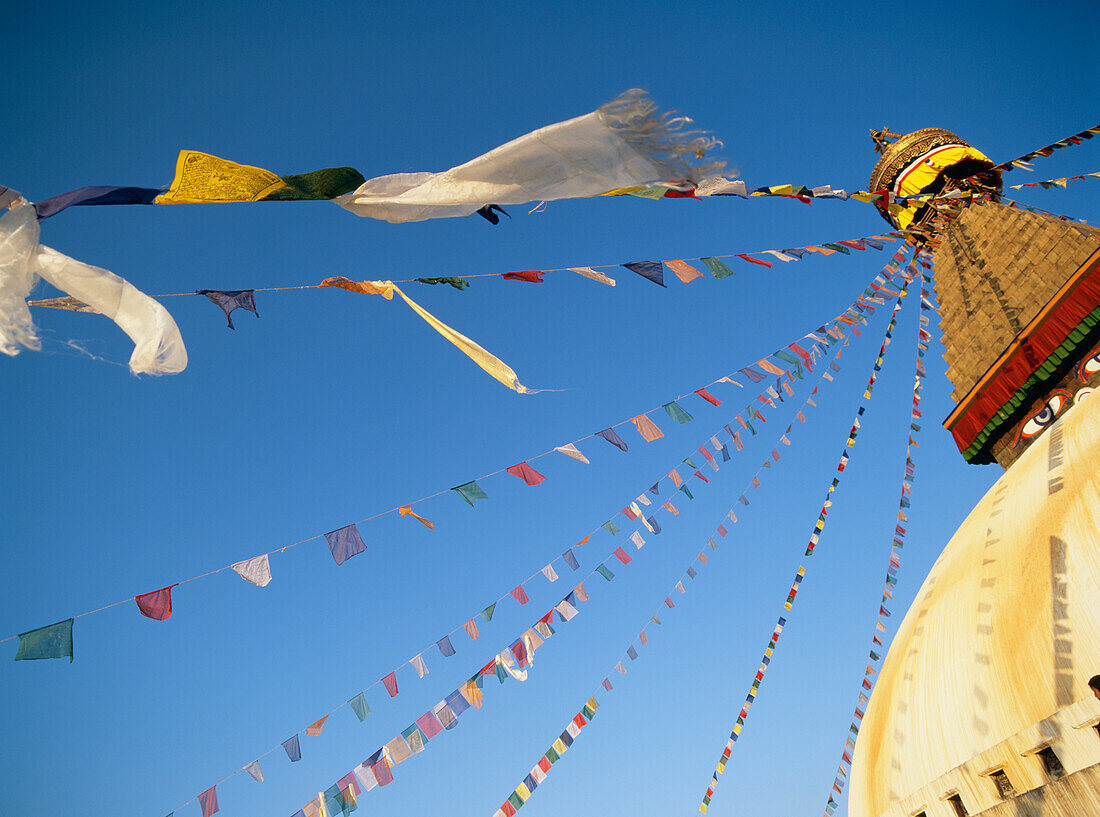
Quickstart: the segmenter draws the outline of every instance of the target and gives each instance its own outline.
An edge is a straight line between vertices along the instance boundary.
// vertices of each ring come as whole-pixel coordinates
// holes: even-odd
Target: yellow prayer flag
[[[515,793],[519,796],[521,800],[525,802],[530,797],[531,793],[525,783],[521,782],[515,789]]]
[[[483,700],[483,696],[482,692],[477,686],[476,681],[470,680],[462,685],[459,690],[473,708],[477,709],[481,707]]]
[[[558,738],[553,742],[552,747],[557,753],[559,757],[567,751],[568,747]]]
[[[158,204],[249,202],[260,200],[269,194],[287,186],[279,176],[265,169],[240,164],[198,151],[181,150],[178,156],[174,178],[168,192],[160,195],[154,200]]]
[[[590,697],[587,702],[587,705],[591,711],[595,712],[598,709],[599,705],[594,697]]]

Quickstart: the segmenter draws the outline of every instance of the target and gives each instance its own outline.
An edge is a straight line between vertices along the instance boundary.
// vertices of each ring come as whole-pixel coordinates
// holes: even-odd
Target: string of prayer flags
[[[494,223],[503,205],[596,196],[661,179],[681,180],[676,186],[689,189],[722,167],[722,162],[701,162],[698,158],[718,143],[697,131],[685,130],[686,119],[659,115],[656,104],[636,88],[626,92],[591,113],[535,130],[454,168],[439,173],[419,172],[386,175],[367,180],[353,167],[326,168],[309,173],[280,176],[265,169],[244,165],[197,151],[180,150],[172,183],[167,192],[146,188],[83,188],[46,201],[38,217],[44,218],[73,205],[110,204],[158,204],[322,200],[327,199],[356,214],[395,223],[480,214]],[[493,202],[485,203],[486,189],[492,187]]]
[[[360,551],[362,540],[355,526],[351,525],[324,535],[330,551],[339,564],[342,552],[344,560]],[[258,586],[266,586],[271,580],[269,558],[270,554],[262,554],[254,558],[234,563],[211,573],[217,573],[221,570],[232,569],[245,579]],[[487,495],[477,482],[474,480],[452,489],[471,505],[479,499],[488,499]],[[815,344],[824,344],[819,336],[823,334],[829,338],[829,343],[833,343],[837,337],[844,335],[832,331],[830,322],[829,327],[819,327],[816,333],[807,333],[801,340],[804,344],[808,338],[812,348],[817,348]],[[559,446],[553,449],[581,462],[588,463],[587,459],[579,450],[573,442],[563,446]],[[597,434],[623,450],[627,449],[626,443],[621,440],[612,427]],[[411,515],[422,522],[426,527],[433,528],[432,524],[423,517],[411,512],[411,504],[393,509],[402,515]],[[684,493],[689,499],[693,498],[691,491],[683,485],[683,480],[677,472],[673,471],[669,475],[676,487]],[[373,282],[363,282],[358,284],[344,280],[353,289],[362,287],[366,291],[379,291]],[[796,342],[788,347],[806,354],[806,358],[800,357],[801,365],[813,364],[807,351]],[[643,523],[650,531],[657,532],[661,529],[654,517],[647,519],[643,518]],[[728,382],[741,388],[743,386],[730,376],[725,376],[713,382]],[[881,273],[870,286],[878,290],[883,290],[879,282],[883,280]],[[749,367],[748,371],[754,373],[757,377],[747,376],[748,380],[756,381],[765,379]],[[731,436],[737,448],[741,443],[740,438],[735,431]],[[659,485],[655,483],[649,490],[655,495],[659,494]],[[751,427],[739,414],[737,418],[744,428]],[[568,551],[565,555],[567,564],[576,559]],[[106,609],[129,600],[127,599],[102,608]],[[282,552],[299,543],[271,552]],[[675,407],[670,406],[671,414],[675,414],[675,408],[679,408],[678,402]],[[760,413],[756,412],[751,415],[763,419]],[[690,457],[685,460],[695,469]],[[706,482],[705,477],[697,473],[699,478]],[[727,423],[726,432],[732,432]],[[693,393],[706,391],[706,387]],[[17,636],[10,636],[7,640],[12,640]],[[576,564],[569,565],[576,570]],[[684,410],[684,415],[691,416]],[[313,539],[321,537],[316,535]],[[754,434],[756,429],[751,429]],[[302,541],[312,541],[308,539]]]
[[[167,620],[172,614],[171,590],[178,585],[174,584],[167,587],[154,591],[136,596],[134,600],[143,615],[154,620]]]
[[[1080,144],[1082,140],[1092,139],[1094,135],[1100,134],[1100,125],[1084,130],[1045,147],[1024,154],[1016,158],[974,175],[966,180],[979,179],[985,174],[992,173],[998,171],[1009,172],[1018,166],[1030,170],[1028,163],[1038,157],[1048,157],[1056,150]]]
[[[355,524],[352,524],[325,534],[325,540],[337,565],[341,565],[348,559],[365,551],[366,547]]]
[[[867,664],[858,694],[853,716],[838,768],[824,811],[825,817],[831,817],[839,802],[832,795],[842,796],[853,758],[852,753],[855,743],[852,736],[858,737],[859,727],[866,711],[860,708],[868,703],[882,655],[873,648],[882,643],[878,633],[886,631],[882,615],[885,603],[892,596],[892,587],[896,584],[906,529],[899,524],[908,519],[905,509],[910,507],[913,476],[912,462],[913,448],[917,447],[915,436],[922,428],[917,421],[921,416],[920,405],[924,374],[923,360],[928,350],[928,346],[922,320],[918,325],[917,350],[905,465],[902,476],[898,512],[898,524],[891,542],[878,617],[872,635],[872,646],[868,654],[871,663]],[[920,308],[923,313],[933,310],[926,284],[931,281],[930,276],[922,275]]]
[[[227,291],[209,290],[196,290],[195,294],[204,295],[213,303],[221,307],[225,314],[228,326],[231,330],[235,330],[231,315],[235,309],[241,308],[251,312],[259,318],[255,303],[254,290]]]
[[[719,759],[714,773],[700,803],[699,811],[705,815],[711,802],[719,775],[723,773],[731,752],[741,732],[757,694],[786,621],[781,615],[764,654],[764,658],[750,686],[750,690]],[[836,470],[837,475],[843,472],[842,464],[849,458],[848,450],[854,442],[859,425],[859,417],[863,415],[871,394],[902,305],[902,301],[908,290],[908,279],[896,302],[865,391],[842,450],[842,456]],[[835,475],[827,490],[825,498],[804,556],[811,557],[822,532],[831,502],[831,496],[840,481]],[[785,611],[790,611],[797,596],[798,589],[805,575],[805,565],[800,565],[783,606]],[[913,275],[912,263],[908,274]]]
[[[1089,178],[1100,179],[1100,172],[1092,173],[1072,176],[1009,186],[1013,189],[1018,190],[1027,187],[1041,187],[1045,189],[1050,189],[1054,187],[1066,188],[1069,180],[1085,180]]]
[[[388,300],[392,300],[394,292],[418,315],[438,333],[461,351],[492,377],[512,390],[525,394],[533,392],[519,382],[516,374],[509,366],[472,340],[436,318],[411,299],[397,286],[391,281],[371,281],[355,282],[341,276],[325,278],[318,286],[325,287],[335,287],[364,294],[377,294]]]

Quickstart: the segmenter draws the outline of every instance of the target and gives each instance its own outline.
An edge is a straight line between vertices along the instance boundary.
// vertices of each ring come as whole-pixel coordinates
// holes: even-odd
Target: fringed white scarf
[[[367,180],[357,190],[333,199],[336,203],[354,213],[395,223],[470,215],[488,204],[505,205],[599,195],[620,188],[670,182],[688,187],[713,176],[725,166],[723,161],[702,162],[706,152],[722,144],[701,131],[685,129],[692,120],[667,113],[658,114],[656,104],[641,90],[633,88],[590,114],[538,129],[459,166],[440,173],[423,172],[394,174]]]
[[[26,300],[39,277],[114,321],[136,344],[128,365],[134,374],[167,374],[181,372],[187,366],[187,354],[179,329],[169,313],[160,303],[140,291],[127,281],[109,271],[80,262],[39,243],[39,228],[34,207],[22,198],[7,201],[10,210],[0,217],[0,352],[13,357],[23,349],[38,350],[41,346]]]

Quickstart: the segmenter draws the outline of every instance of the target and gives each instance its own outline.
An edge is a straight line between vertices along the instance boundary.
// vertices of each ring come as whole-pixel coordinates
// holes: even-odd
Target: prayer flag
[[[430,285],[446,284],[460,291],[466,289],[469,285],[469,281],[460,277],[454,276],[446,276],[442,277],[419,277],[415,279],[418,283]]]
[[[578,268],[570,268],[568,269],[592,280],[611,286],[615,286],[617,282],[603,273],[595,270],[589,267],[582,267]]]
[[[681,260],[670,260],[664,262],[683,283],[688,283],[703,275],[697,269]]]
[[[666,286],[663,280],[663,264],[659,261],[639,261],[622,264],[622,266],[663,287]]]
[[[708,402],[716,406],[720,406],[722,402],[709,393],[705,388],[699,388],[693,392]]]
[[[544,282],[542,278],[543,271],[533,270],[524,270],[522,271],[517,271],[502,273],[501,277],[507,280],[512,280],[523,281],[533,283],[540,283]]]
[[[627,554],[621,546],[614,551],[614,554],[619,560],[622,564],[626,564],[631,563],[632,559],[629,554]]]
[[[451,489],[460,495],[468,504],[472,506],[476,500],[488,498],[483,489],[479,486],[475,480],[453,488]]]
[[[493,615],[495,611],[496,601],[481,611],[480,615],[484,618],[485,621],[491,621]]]
[[[682,594],[686,593],[684,586],[681,581],[678,581],[675,586],[675,589]]]
[[[366,550],[355,523],[345,527],[325,534],[325,539],[334,559],[338,565],[342,565],[346,560]]]
[[[272,578],[267,554],[233,564],[232,569],[245,580],[257,586],[266,587]]]
[[[678,510],[672,504],[670,500],[662,504],[662,507],[673,515],[678,515]]]
[[[247,772],[252,779],[257,782],[263,782],[263,774],[257,759],[255,760],[245,766],[243,770]]]
[[[585,602],[589,601],[589,597],[583,585],[583,581],[574,588],[574,592],[578,601]]]
[[[454,713],[445,700],[441,700],[431,710],[433,714],[443,728],[449,730],[457,725],[457,719]]]
[[[708,269],[716,279],[722,279],[734,274],[732,270],[720,260],[715,257],[704,257],[699,259],[706,265]]]
[[[463,712],[470,708],[470,702],[464,691],[460,686],[460,690],[454,690],[443,698],[456,717],[460,716]],[[476,683],[473,688],[476,689]]]
[[[296,734],[281,743],[288,757],[291,762],[296,762],[301,760],[301,754],[300,749],[299,736]]]
[[[205,791],[198,796],[198,800],[201,807],[202,817],[209,817],[219,811],[219,808],[215,786]]]
[[[631,660],[637,660],[638,654],[636,650],[633,645],[628,647],[627,653]]]
[[[582,463],[586,464],[590,464],[590,462],[572,442],[566,445],[557,447],[554,450]]]
[[[420,716],[416,721],[417,725],[423,733],[425,737],[429,740],[442,731],[443,727],[439,721],[433,713],[429,711]]]
[[[476,640],[479,633],[476,623],[471,619],[465,623],[464,628],[471,640]]]
[[[673,483],[678,487],[682,485],[683,481],[682,479],[676,470],[674,470],[669,472],[668,476],[672,479]]]
[[[552,582],[556,581],[559,577],[552,565],[545,565],[541,570],[541,571],[548,581]]]
[[[631,419],[640,434],[646,441],[653,441],[664,436],[663,432],[652,422],[648,416],[643,414]]]
[[[157,620],[165,620],[172,615],[171,589],[178,584],[174,584],[167,587],[134,597],[140,611],[144,616]]]
[[[522,605],[528,604],[528,597],[522,585],[515,587],[511,592],[511,595]]]
[[[391,766],[395,766],[411,757],[413,753],[404,736],[399,734],[386,743],[384,747]]]
[[[648,637],[644,628],[640,633],[638,638],[641,645],[645,646],[648,642]]]
[[[602,563],[596,566],[595,571],[599,573],[608,581],[610,581],[614,578],[614,574],[606,565]]]
[[[765,378],[765,376],[750,367],[746,367],[738,370],[742,374],[754,383],[762,382]]]
[[[636,548],[640,549],[645,543],[639,531],[636,531],[631,534],[630,540],[635,544]]]
[[[660,525],[652,515],[646,519],[647,526],[652,533],[656,534],[660,534],[662,529]]]
[[[554,608],[559,614],[562,620],[566,622],[570,621],[578,612],[576,608],[566,600],[562,600]]]
[[[750,263],[761,265],[771,268],[774,263],[754,258],[746,254],[737,254],[738,257]]]
[[[434,524],[411,510],[411,506],[407,505],[397,509],[401,517],[411,516],[419,521],[430,530],[434,530]]]
[[[31,660],[69,657],[71,663],[73,659],[73,646],[72,629],[74,619],[70,618],[64,621],[19,634],[19,643],[14,660]]]
[[[623,675],[627,674],[624,666],[620,660],[615,666],[616,671]]]
[[[421,654],[417,654],[414,658],[410,659],[409,664],[413,666],[419,677],[422,678],[429,673],[424,660]]]
[[[364,721],[366,717],[371,711],[370,707],[366,701],[363,693],[361,692],[353,698],[348,701],[350,707],[356,715],[360,722]]]
[[[228,328],[235,330],[230,314],[237,308],[242,308],[258,316],[254,298],[254,290],[233,291],[197,290],[195,294],[205,295],[210,301],[222,308],[227,319]]]
[[[682,492],[690,499],[688,500],[693,500],[693,495],[690,491],[686,485],[681,485],[678,490]]]
[[[672,401],[663,405],[664,409],[672,419],[679,423],[683,424],[694,420],[693,416],[682,408],[676,401]]]
[[[529,486],[536,486],[545,480],[545,476],[533,469],[526,461],[506,468],[508,473],[521,479]]]
[[[604,523],[600,526],[613,535],[617,534],[620,529],[609,520]]]
[[[455,654],[455,650],[448,635],[437,641],[437,646],[441,654],[445,657],[449,657]]]
[[[570,568],[574,570],[579,569],[579,563],[572,551],[572,547],[561,555]]]
[[[628,450],[628,446],[617,434],[612,428],[609,428],[604,430],[597,432],[597,436],[601,437],[624,452]]]
[[[398,693],[398,686],[396,681],[395,672],[391,672],[382,678],[382,681],[390,697],[395,697]]]
[[[389,763],[384,756],[382,758],[371,765],[371,769],[377,781],[379,786],[384,786],[392,782],[393,778]]]

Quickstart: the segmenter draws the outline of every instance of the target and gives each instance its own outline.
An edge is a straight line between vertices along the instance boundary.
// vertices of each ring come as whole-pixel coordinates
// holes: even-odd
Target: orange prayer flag
[[[356,282],[342,276],[337,276],[324,279],[319,285],[321,287],[338,287],[353,292],[364,294],[381,294],[388,298],[392,298],[392,287],[389,288],[380,286],[375,282],[368,281]]]
[[[305,729],[305,734],[313,736],[319,735],[323,728],[325,722],[328,716],[326,715]]]
[[[431,522],[420,516],[411,510],[411,506],[407,505],[398,509],[401,516],[411,516],[418,520],[430,530],[434,530],[434,524]]]

